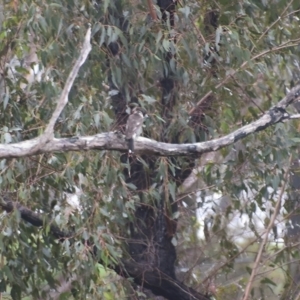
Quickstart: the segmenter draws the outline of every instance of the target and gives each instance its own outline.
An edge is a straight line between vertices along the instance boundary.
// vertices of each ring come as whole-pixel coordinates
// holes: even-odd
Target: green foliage
[[[6,13],[0,21],[1,96],[0,139],[5,144],[28,140],[41,134],[50,118],[72,65],[76,59],[88,23],[92,25],[93,50],[80,72],[71,91],[68,103],[55,126],[55,137],[84,136],[114,130],[115,122],[110,98],[106,89],[108,72],[106,60],[109,60],[112,80],[116,88],[125,95],[128,102],[135,96],[151,116],[146,122],[146,136],[160,141],[163,129],[169,141],[196,142],[200,135],[200,129],[191,128],[188,113],[206,93],[212,91],[214,100],[208,103],[201,126],[205,128],[205,136],[209,139],[224,135],[254,120],[284,96],[286,87],[293,85],[299,78],[299,68],[295,62],[299,56],[299,31],[296,0],[283,14],[287,1],[251,1],[239,2],[218,0],[220,29],[216,33],[206,34],[205,15],[212,4],[201,4],[197,1],[184,1],[177,11],[175,31],[177,39],[169,39],[169,27],[160,23],[147,23],[147,6],[137,1],[64,1],[26,0],[16,3],[12,1],[0,5]],[[117,264],[126,254],[124,243],[137,204],[136,187],[125,182],[119,152],[82,153],[53,153],[18,159],[4,159],[0,161],[0,182],[1,190],[23,205],[46,216],[44,228],[35,228],[22,221],[18,212],[1,214],[0,254],[0,292],[12,299],[36,299],[44,296],[64,279],[74,276],[71,289],[61,294],[59,299],[123,299],[133,291],[109,267]],[[224,229],[233,211],[247,214],[251,220],[258,209],[266,210],[264,199],[268,198],[274,208],[277,192],[281,190],[288,159],[298,146],[297,122],[281,124],[243,140],[241,147],[235,146],[221,151],[222,163],[212,161],[206,164],[200,173],[201,183],[213,188],[205,192],[219,192],[230,197],[232,201],[226,212],[216,213],[212,233],[215,240],[205,243],[196,237],[197,223],[191,218],[185,220],[177,238],[183,246],[178,247],[179,259],[183,259],[187,249],[202,246],[211,263],[227,258],[230,262],[218,272],[223,276],[217,284],[222,288],[225,276],[235,268],[235,257],[239,256],[240,247]],[[181,157],[173,160],[157,159],[154,169],[158,182],[163,181],[164,191],[153,186],[143,197],[150,206],[165,191],[175,201],[178,194],[176,183],[176,171],[189,169]],[[160,80],[163,75],[171,74],[176,81],[176,99],[170,121],[167,125],[162,115]],[[48,217],[63,230],[74,230],[74,237],[61,243],[55,240],[49,233]],[[75,185],[81,190],[79,210],[67,203],[67,190],[74,192]],[[205,63],[203,59],[210,46],[220,46],[215,60]],[[199,268],[185,281],[197,285],[205,277]],[[113,42],[119,44],[120,52],[114,57],[105,46]],[[96,247],[103,265],[96,264],[91,251],[92,246]],[[239,293],[230,284],[231,291],[225,290],[223,300]],[[284,258],[277,255],[269,259],[269,263],[284,264]],[[260,283],[273,289],[274,281],[265,276]],[[254,199],[243,206],[240,200],[244,194]],[[164,59],[169,51],[175,55],[168,66]],[[186,266],[195,261],[186,258]],[[37,57],[31,62],[30,54]]]

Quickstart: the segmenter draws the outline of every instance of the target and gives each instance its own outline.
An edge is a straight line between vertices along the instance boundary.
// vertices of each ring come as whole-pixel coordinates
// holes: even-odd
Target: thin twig
[[[256,42],[257,43],[262,39],[275,24],[281,20],[282,20],[283,16],[288,9],[294,1],[295,0],[291,0],[282,12],[280,16],[269,26],[266,29],[261,35]],[[254,50],[255,46],[254,45],[250,51],[251,53]]]
[[[285,48],[289,48],[295,46],[299,46],[300,38],[299,39],[291,40],[279,46],[262,52],[254,56],[249,60],[253,61],[271,52],[274,52]],[[215,89],[218,89],[224,85],[233,76],[247,66],[249,61],[247,60],[248,61],[243,62],[239,68],[238,68],[232,73],[226,76],[220,83],[215,86]],[[198,106],[202,104],[213,92],[211,89],[210,91],[205,94],[189,112],[190,115],[196,110]],[[288,44],[291,43],[293,44]]]
[[[299,12],[300,12],[300,9],[296,10],[295,10],[287,14],[285,17],[289,17],[290,15],[295,14]]]
[[[290,155],[289,163],[284,177],[284,181],[280,192],[279,198],[276,204],[275,209],[267,228],[262,242],[258,251],[254,265],[251,273],[250,278],[246,286],[245,291],[243,298],[243,300],[247,300],[249,297],[252,286],[258,270],[260,261],[261,261],[263,251],[267,243],[269,234],[274,225],[275,220],[280,210],[282,197],[284,193],[287,181],[292,160],[292,155]]]
[[[200,37],[203,43],[204,46],[206,43],[206,41],[204,37],[201,32],[195,24],[194,21],[191,16],[189,18],[193,26],[197,33]]]
[[[211,270],[210,271],[208,275],[202,280],[201,284],[205,284],[205,282],[209,280],[212,277],[217,275],[217,273],[227,265],[228,265],[232,262],[238,257],[242,254],[251,246],[256,242],[257,242],[257,239],[253,239],[253,240],[249,242],[246,246],[237,253],[225,261],[220,264],[216,266]]]
[[[256,106],[261,113],[264,113],[264,110],[257,104],[256,103],[252,98],[248,96],[246,91],[244,89],[239,83],[234,76],[231,76],[233,80],[236,84],[241,90],[245,96],[246,96],[249,101],[250,102],[255,106]]]

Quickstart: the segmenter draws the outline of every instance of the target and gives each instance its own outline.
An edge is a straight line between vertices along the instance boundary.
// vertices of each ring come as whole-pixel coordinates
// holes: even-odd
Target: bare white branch
[[[68,77],[65,85],[61,95],[59,99],[55,110],[43,134],[40,138],[39,143],[41,145],[52,139],[53,137],[54,126],[56,122],[62,111],[68,102],[68,96],[71,89],[73,85],[75,79],[78,73],[80,68],[85,61],[91,49],[90,38],[91,40],[91,28],[89,28],[86,33],[84,41],[80,54],[75,63]]]
[[[82,52],[73,69],[69,77],[65,88],[56,110],[45,132],[46,139],[42,144],[40,138],[37,138],[12,144],[0,144],[0,158],[19,157],[24,157],[44,153],[91,150],[108,150],[127,151],[127,144],[125,141],[125,137],[117,133],[111,132],[103,133],[93,136],[66,138],[57,139],[50,136],[53,132],[55,122],[68,100],[68,94],[80,67],[86,58],[91,48],[89,43],[90,35],[89,29],[85,41],[86,49],[83,48]],[[204,153],[215,151],[232,144],[246,137],[251,134],[265,129],[277,123],[296,118],[298,115],[291,116],[284,110],[291,104],[300,98],[300,84],[291,90],[278,104],[274,106],[257,120],[236,130],[233,132],[223,137],[205,142],[198,143],[176,144],[164,143],[141,137],[137,138],[135,142],[135,152],[139,154],[144,154],[162,156],[185,156],[190,155],[199,156]]]
[[[291,119],[289,114],[285,112],[282,105],[278,107],[274,106],[261,117],[257,120],[240,128],[233,132],[223,137],[200,143],[178,144],[174,144],[158,142],[147,138],[141,137],[137,138],[135,142],[135,152],[139,154],[148,154],[162,156],[181,156],[192,155],[199,156],[204,153],[218,150],[235,142],[242,139],[251,134],[265,129],[279,122]],[[118,133],[114,132],[107,132],[93,136],[52,139],[50,143],[45,144],[35,148],[38,143],[38,139],[29,140],[13,144],[0,144],[0,158],[17,157],[23,157],[43,153],[91,150],[108,150],[127,151],[127,144],[125,141],[125,137]],[[287,105],[292,102],[286,102]],[[297,88],[300,90],[300,86]]]
[[[291,114],[290,119],[299,119],[300,118],[300,114],[294,114],[296,115],[292,115]]]

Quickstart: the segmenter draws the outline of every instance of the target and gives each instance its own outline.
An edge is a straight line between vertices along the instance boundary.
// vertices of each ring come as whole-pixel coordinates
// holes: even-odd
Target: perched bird
[[[135,107],[132,111],[127,121],[125,134],[127,143],[128,143],[128,151],[131,155],[134,151],[134,139],[139,136],[142,132],[143,120],[144,122],[145,117],[147,117],[146,112],[143,108],[137,107]]]

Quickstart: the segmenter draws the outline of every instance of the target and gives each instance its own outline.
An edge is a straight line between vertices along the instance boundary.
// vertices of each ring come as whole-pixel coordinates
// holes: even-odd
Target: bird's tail
[[[134,151],[134,139],[132,138],[128,139],[127,138],[128,150],[129,154],[133,153]]]

